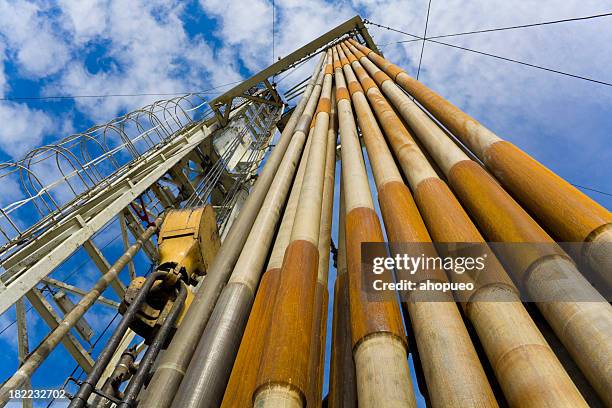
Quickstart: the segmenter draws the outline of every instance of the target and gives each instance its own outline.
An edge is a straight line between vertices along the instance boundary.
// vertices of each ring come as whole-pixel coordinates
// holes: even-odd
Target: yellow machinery
[[[202,276],[206,275],[208,269],[220,247],[220,240],[213,208],[209,205],[203,207],[174,210],[168,212],[160,229],[158,239],[159,261],[158,271],[167,273],[163,279],[156,281],[129,327],[145,339],[148,344],[154,336],[172,308],[177,295],[176,286],[182,281],[190,285],[195,285]],[[143,277],[137,277],[130,283],[120,307],[120,312],[124,313],[133,302],[147,279]],[[187,291],[187,297],[182,311],[174,325],[178,326],[193,297],[192,291]]]

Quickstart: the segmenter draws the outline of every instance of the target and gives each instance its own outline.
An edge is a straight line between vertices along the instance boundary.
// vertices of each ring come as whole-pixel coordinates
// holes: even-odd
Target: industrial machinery
[[[61,342],[82,368],[85,378],[71,378],[70,407],[202,408],[207,407],[415,407],[418,394],[432,407],[579,407],[612,405],[612,309],[606,283],[610,276],[612,216],[610,212],[382,56],[360,17],[354,17],[207,103],[184,105],[193,95],[154,105],[30,154],[21,162],[0,167],[6,177],[20,173],[29,197],[0,210],[1,253],[0,312],[16,304],[20,330],[20,367],[0,388],[0,405],[7,402],[15,389],[28,388],[34,372]],[[388,242],[421,244],[433,258],[438,254],[434,244],[473,243],[485,247],[490,275],[458,303],[452,293],[440,293],[434,302],[418,291],[403,297],[371,298],[362,275],[364,243],[384,243]],[[90,290],[82,290],[48,275],[82,247],[103,273]],[[90,355],[71,331],[89,341],[93,334],[83,316],[94,305],[115,308],[121,317],[99,352]],[[24,298],[49,322],[51,333],[31,352],[24,337]],[[113,264],[107,261],[93,238],[116,217],[124,246]],[[279,95],[274,78],[314,57],[314,72]],[[537,244],[521,257],[506,257],[486,242]],[[59,179],[47,186],[36,171],[36,164],[50,157],[58,163]],[[436,283],[456,282],[459,278],[440,266],[418,280]],[[30,205],[42,215],[24,231],[13,218]],[[332,325],[328,396],[323,396],[327,325]],[[335,282],[329,282],[329,257],[338,242]],[[51,289],[64,315],[54,313],[44,294]],[[552,237],[580,244],[577,251],[565,251]],[[148,256],[150,269],[136,267],[136,254]],[[101,296],[109,286],[119,295],[120,303]],[[330,285],[333,289],[333,321],[327,320]],[[59,184],[69,192],[62,202],[52,190]],[[138,135],[128,135],[130,121],[137,122]],[[339,233],[332,241],[331,224],[338,219]],[[295,107],[284,113],[291,98],[301,97]],[[65,298],[65,291],[81,296],[77,303]],[[376,188],[380,214],[375,209],[371,188]],[[130,279],[126,288],[120,276],[126,268]],[[340,185],[339,202],[334,207],[334,190]],[[409,355],[418,374],[411,375]],[[335,179],[338,161],[342,180]]]

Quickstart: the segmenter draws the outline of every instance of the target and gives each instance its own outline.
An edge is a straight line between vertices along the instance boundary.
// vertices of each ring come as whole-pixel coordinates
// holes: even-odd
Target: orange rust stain
[[[424,223],[413,199],[407,187],[403,182],[395,181],[391,181],[386,183],[378,189],[380,206],[384,221],[389,242],[405,243],[430,243],[431,239]],[[443,270],[431,270],[431,271],[419,273],[418,280],[427,280],[446,281],[447,277]],[[420,251],[428,256],[437,256],[433,246],[424,244]],[[393,253],[393,245],[391,245],[391,250]]]
[[[570,242],[585,241],[592,231],[604,225],[612,222],[612,214],[603,207],[594,201],[511,143],[506,141],[501,141],[493,144],[487,149],[484,160],[487,167],[491,169],[495,176],[513,195],[520,202],[552,232],[558,240]]]
[[[325,345],[327,318],[327,312],[328,296],[327,287],[317,282],[315,301],[315,319],[313,319],[313,335],[311,341],[311,349],[309,361],[309,382],[311,386],[310,393],[307,406],[320,407],[322,402],[322,391],[324,368]]]
[[[485,243],[484,239],[447,185],[439,178],[430,178],[421,182],[415,190],[414,197],[423,218],[432,237],[435,242],[446,242]],[[487,255],[487,273],[480,277],[474,273],[471,278],[478,288],[492,283],[504,285],[515,290],[514,284],[493,253],[488,247],[482,247]]]
[[[377,71],[374,75],[373,77],[378,86],[382,86],[382,85],[386,80],[390,80],[390,78],[385,72],[381,71]]]
[[[277,268],[267,271],[262,277],[242,340],[232,371],[221,406],[222,408],[251,407],[261,360],[261,356],[266,338],[265,334],[269,331],[271,319],[271,310],[276,297],[281,269]]]
[[[453,133],[461,139],[465,141],[469,139],[470,130],[475,127],[482,126],[479,122],[459,109],[443,97],[408,75],[397,76],[401,70],[393,70],[389,67],[384,70],[402,87],[418,100],[424,106]]]
[[[552,245],[542,245],[522,246],[520,251],[513,251],[514,255],[519,252],[521,256],[514,256],[506,258],[502,255],[500,257],[511,265],[512,273],[517,274],[517,278],[522,279],[523,275],[535,261],[545,256],[555,255],[566,256],[563,252],[546,233],[508,194],[483,168],[473,161],[465,160],[454,165],[449,172],[448,179],[450,185],[464,207],[489,241],[494,242],[548,243]]]
[[[368,73],[360,66],[352,66],[352,68],[356,76],[360,81],[364,79],[369,77]]]
[[[378,89],[377,85],[375,83],[371,78],[367,77],[368,78],[364,78],[361,82],[364,90],[367,92],[369,89],[374,88]]]
[[[398,303],[394,300],[383,299],[374,301],[368,299],[361,271],[361,243],[366,242],[384,242],[378,216],[372,208],[359,207],[352,210],[346,215],[346,235],[347,265],[349,281],[350,315],[352,331],[353,347],[362,339],[369,334],[380,332],[387,332],[395,335],[404,342],[405,337]]]
[[[272,383],[282,383],[287,384],[299,390],[305,399],[310,393],[308,378],[311,340],[313,336],[313,323],[314,303],[318,265],[318,248],[309,241],[297,240],[290,243],[286,250],[280,274],[280,280],[276,300],[272,312],[271,324],[261,359],[261,366],[257,382],[257,388]]]
[[[336,101],[338,102],[343,99],[345,99],[350,100],[350,96],[348,91],[347,88],[343,87],[340,87],[336,89]]]
[[[337,275],[334,291],[333,321],[332,334],[332,345],[329,381],[329,404],[330,408],[352,407],[357,406],[357,399],[355,373],[355,366],[352,354],[351,331],[348,285],[347,274]]]
[[[484,242],[483,238],[448,187],[441,179],[435,178],[430,178],[420,182],[415,191],[414,197],[419,206],[422,216],[426,220],[429,231],[436,242]]]
[[[363,92],[363,90],[361,86],[358,82],[354,81],[352,81],[348,83],[348,88],[351,95],[355,94],[353,93]]]
[[[315,116],[315,118],[317,114],[321,112],[324,112],[329,114],[331,110],[331,103],[329,98],[322,97],[319,101],[317,106],[317,110]]]

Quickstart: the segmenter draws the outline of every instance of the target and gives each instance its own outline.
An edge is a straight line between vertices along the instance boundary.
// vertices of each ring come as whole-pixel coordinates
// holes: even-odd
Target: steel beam
[[[67,296],[65,291],[61,290],[53,295],[53,299],[59,308],[65,315],[74,309],[74,304]],[[84,317],[83,317],[77,321],[74,327],[77,332],[82,338],[89,343],[94,333],[91,327]]]
[[[24,302],[21,298],[16,304],[17,334],[18,332],[18,353],[19,363],[22,364],[29,353],[28,332],[27,333],[26,314]],[[33,400],[28,398],[22,398],[22,408],[33,408]],[[28,380],[24,385],[24,389],[27,390],[31,389],[31,384]]]
[[[87,291],[66,283],[49,277],[45,277],[42,281],[44,283],[74,294],[80,296],[84,296],[89,292]],[[96,300],[101,304],[110,307],[116,310],[119,306],[119,303],[101,296]]]
[[[96,266],[100,273],[104,274],[110,267],[110,263],[106,259],[99,248],[98,248],[90,238],[83,245],[83,247],[90,257]],[[123,298],[126,289],[123,283],[117,278],[111,282],[111,286],[115,292],[116,292],[120,299]]]
[[[273,76],[278,74],[292,67],[293,64],[318,52],[332,41],[342,36],[353,32],[356,30],[360,33],[366,42],[369,48],[378,51],[366,29],[360,16],[355,16],[312,41],[271,65],[213,100],[210,105],[214,107],[220,104],[226,104],[236,97],[243,96],[251,88]]]
[[[130,246],[129,239],[126,222],[126,218],[124,212],[120,212],[118,215],[118,219],[120,226],[124,250],[127,251]],[[133,280],[136,276],[135,267],[132,259],[128,263],[128,269],[130,277]],[[155,182],[154,186],[159,186]]]
[[[26,296],[34,308],[43,319],[48,326],[53,330],[57,327],[62,320],[54,310],[50,303],[45,298],[43,294],[38,289],[34,288],[28,292]],[[89,373],[93,369],[94,361],[92,358],[74,336],[70,332],[61,340],[62,343],[70,354],[77,362],[85,372]]]
[[[31,243],[12,255],[2,266],[9,272],[0,278],[4,282],[4,287],[0,286],[0,315],[59,265],[88,240],[102,227],[184,158],[206,138],[211,134],[209,129],[199,126],[194,127],[180,135],[159,150],[151,151],[143,155],[140,160],[107,188],[99,192],[67,218],[58,222],[54,228],[47,231]],[[36,245],[40,242],[45,242],[41,245]]]

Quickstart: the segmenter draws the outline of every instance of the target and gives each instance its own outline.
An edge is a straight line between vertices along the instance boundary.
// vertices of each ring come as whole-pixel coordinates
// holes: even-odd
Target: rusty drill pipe
[[[581,254],[594,271],[599,273],[607,284],[612,288],[612,216],[610,212],[510,142],[503,140],[476,120],[424,85],[411,77],[403,70],[352,39],[352,44],[420,103],[475,154],[495,176],[499,182],[559,240],[569,242],[586,242]]]
[[[381,226],[373,204],[364,161],[351,106],[350,96],[345,83],[336,49],[333,50],[336,87],[336,96],[341,142],[342,183],[346,208],[345,229],[347,271],[353,356],[355,361],[357,396],[360,407],[378,407],[382,401],[391,406],[398,407],[417,407],[407,362],[407,347],[398,302],[394,300],[383,299],[378,301],[369,300],[363,286],[361,270],[361,242],[384,242]]]
[[[307,398],[310,393],[309,380],[310,342],[313,335],[314,304],[316,295],[318,259],[318,243],[321,216],[330,109],[330,100],[332,83],[330,50],[325,58],[327,62],[321,96],[315,117],[316,121],[293,226],[289,244],[286,250],[281,268],[277,297],[272,310],[272,322],[262,354],[262,363],[258,377],[257,388],[253,397],[257,407],[300,407],[306,405]]]
[[[612,308],[579,272],[567,255],[555,244],[553,240],[511,197],[485,170],[469,158],[442,132],[421,132],[416,135],[445,174],[457,197],[489,241],[500,242],[547,243],[546,247],[537,245],[529,255],[501,259],[517,282],[525,288],[533,299],[557,299],[562,301],[538,302],[537,306],[597,392],[608,404],[612,404],[612,377],[611,372],[612,363]],[[551,279],[553,275],[564,279]],[[579,301],[590,298],[591,302]],[[416,124],[413,130],[421,129]]]
[[[0,388],[0,406],[6,404],[9,399],[10,391],[21,388],[31,377],[34,372],[82,317],[101,295],[111,282],[115,280],[123,268],[130,262],[141,247],[159,228],[163,222],[164,214],[155,220],[153,225],[147,228],[141,236],[129,247],[97,282],[92,288],[75,306],[63,319],[55,329],[48,334],[35,350],[31,352],[18,369]]]
[[[328,300],[328,278],[331,236],[332,214],[333,209],[336,155],[337,126],[334,95],[333,90],[330,96],[331,104],[327,137],[327,144],[321,218],[318,244],[319,258],[315,299],[314,324],[313,330],[315,334],[311,339],[311,346],[309,375],[311,390],[311,399],[314,403],[314,407],[322,407],[322,391],[324,375],[324,366]]]
[[[261,361],[261,356],[271,321],[271,311],[276,297],[283,255],[288,246],[306,165],[311,145],[313,128],[311,126],[307,141],[283,216],[267,267],[259,285],[255,299],[226,390],[221,406],[222,408],[249,407],[253,405],[252,395],[255,390],[257,378]]]
[[[282,208],[285,203],[306,139],[306,129],[298,129],[293,136],[247,239],[229,280],[222,292],[194,353],[190,364],[172,405],[178,408],[198,408],[221,403],[225,389],[248,317],[261,275],[276,229]],[[313,112],[317,102],[316,91],[311,96],[304,112]]]
[[[540,407],[544,406],[569,407],[584,405],[583,399],[555,355],[521,303],[513,284],[492,251],[487,251],[487,281],[480,283],[470,297],[470,302],[463,304],[465,312],[475,328],[507,400],[512,407]],[[431,235],[436,242],[486,242],[480,234],[446,184],[439,177],[431,177],[411,186],[418,207]],[[373,86],[367,91],[376,94],[379,87],[395,105],[398,112],[404,116],[415,132],[428,133],[443,132],[397,86],[393,81],[350,44],[345,44],[358,59],[352,63],[354,67],[361,67],[360,61],[377,83],[376,91]],[[539,393],[529,393],[537,383]],[[498,297],[501,301],[483,301]],[[413,160],[409,165],[418,166]]]
[[[236,220],[232,225],[207,274],[206,283],[196,294],[181,324],[174,335],[171,344],[161,357],[160,361],[143,397],[143,403],[149,403],[161,408],[169,407],[178,388],[222,289],[225,285],[241,252],[250,230],[259,211],[287,148],[296,129],[307,129],[312,117],[304,112],[308,99],[313,92],[317,92],[320,87],[315,84],[323,62],[323,57],[318,64],[303,96],[283,131],[278,143],[269,156],[261,173],[255,183]]]
[[[330,366],[329,383],[329,396],[328,400],[330,408],[348,408],[357,406],[357,399],[355,365],[353,360],[352,351],[348,286],[347,274],[345,228],[345,215],[344,192],[340,182],[340,192],[338,238],[337,267],[337,274],[334,289],[334,296]]]
[[[448,293],[445,301],[430,302],[411,299],[407,304],[411,325],[414,331],[433,407],[462,406],[468,401],[475,406],[494,407],[498,405],[452,295]],[[372,168],[384,222],[390,242],[432,242],[412,197],[402,178],[373,113],[368,104],[368,99],[386,133],[400,134],[405,131],[399,119],[377,90],[372,80],[361,74],[358,82],[350,63],[357,64],[355,56],[343,48],[338,48],[339,57],[346,62],[343,67]],[[413,149],[411,163],[424,163],[413,172],[420,177],[431,177],[436,174],[419,151]],[[444,270],[436,270],[429,274],[420,274],[418,282],[424,280],[443,282],[447,280]],[[431,252],[428,256],[437,256],[433,248],[423,248]],[[364,74],[363,68],[355,66],[356,72]]]

